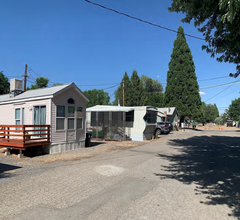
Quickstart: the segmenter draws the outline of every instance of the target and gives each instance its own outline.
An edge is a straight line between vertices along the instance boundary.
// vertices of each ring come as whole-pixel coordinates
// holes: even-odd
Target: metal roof
[[[168,116],[169,115],[173,115],[174,111],[175,111],[176,107],[167,107],[165,108],[158,108],[159,113],[163,115],[164,117],[164,112],[166,112]]]
[[[145,110],[154,111],[158,111],[158,109],[154,107],[150,106],[134,106],[130,107],[122,106],[118,106],[102,105],[95,105],[97,106],[90,107],[86,109],[86,111],[91,112],[115,112],[119,111],[123,112],[127,112],[135,110]]]
[[[101,105],[95,105],[97,106],[90,107],[85,110],[88,112],[109,112],[107,111],[112,112],[128,112],[134,110],[134,108],[132,107],[115,106]]]
[[[10,94],[0,95],[0,104],[22,101],[27,100],[35,100],[45,98],[51,98],[66,90],[67,89],[71,88],[75,88],[83,97],[87,102],[88,100],[88,99],[77,86],[73,83],[69,83],[69,84],[60,85],[51,87],[36,89],[32,90],[28,90],[20,94],[13,97],[12,98]]]

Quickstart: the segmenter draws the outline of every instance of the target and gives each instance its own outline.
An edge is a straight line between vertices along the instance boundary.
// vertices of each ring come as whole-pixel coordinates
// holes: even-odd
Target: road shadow
[[[219,136],[200,136],[196,137],[193,137],[186,139],[169,140],[170,145],[178,151],[175,155],[167,155],[159,154],[159,157],[163,158],[169,161],[170,165],[164,167],[164,171],[168,171],[168,174],[154,174],[162,179],[166,178],[175,179],[184,183],[187,184],[195,183],[197,185],[196,189],[196,195],[201,194],[206,194],[207,200],[200,203],[211,205],[226,205],[233,211],[228,215],[232,215],[240,219],[240,141],[239,137]]]
[[[14,171],[17,169],[23,168],[22,167],[11,165],[6,164],[2,163],[0,163],[0,178],[5,178],[10,177],[14,175]]]

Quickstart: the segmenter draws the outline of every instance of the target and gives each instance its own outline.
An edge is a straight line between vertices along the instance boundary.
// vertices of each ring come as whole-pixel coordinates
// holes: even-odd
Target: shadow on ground
[[[202,203],[210,205],[218,205],[225,204],[232,209],[232,213],[228,214],[240,218],[240,137],[218,136],[201,136],[199,137],[192,137],[188,139],[182,139],[172,140],[168,143],[177,150],[178,153],[170,156],[166,155],[158,155],[160,157],[170,161],[170,165],[164,167],[164,170],[168,172],[168,174],[155,174],[163,178],[168,178],[175,179],[184,183],[187,184],[195,183],[197,185],[196,190],[196,194],[206,194],[208,200],[200,202]]]
[[[15,171],[17,169],[23,168],[22,167],[10,165],[2,163],[0,163],[0,178],[5,178],[9,177],[13,175],[12,171]]]

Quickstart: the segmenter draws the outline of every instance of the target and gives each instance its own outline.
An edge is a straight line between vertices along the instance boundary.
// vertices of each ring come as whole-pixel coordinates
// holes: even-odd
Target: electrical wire
[[[107,85],[120,84],[118,83],[109,83],[105,84],[101,84],[89,85],[83,85],[79,84],[78,86],[80,87],[87,86],[98,86]]]
[[[113,86],[102,89],[103,90],[105,90],[116,87],[117,86],[119,86],[119,83]]]
[[[225,91],[230,87],[235,84],[233,83],[226,88],[212,97],[206,100],[205,102],[207,102],[212,99],[219,95],[220,94]],[[240,80],[236,80],[238,81],[235,81],[235,83],[239,82]]]
[[[201,89],[206,89],[218,87],[229,85],[235,84],[239,84],[240,82],[238,81],[237,83],[236,81],[234,82],[228,83],[216,85],[204,87],[198,88]]]
[[[92,2],[88,0],[84,0],[87,2],[94,5],[102,8],[116,13],[127,17],[133,19],[134,19],[143,23],[145,23],[162,29],[166,29],[165,30],[177,33],[181,33],[177,31],[160,25],[144,20],[127,14],[122,12],[120,12],[116,10],[102,5],[97,3]],[[186,36],[200,40],[206,41],[205,40],[205,39],[191,35],[187,34],[183,34]]]
[[[225,95],[221,96],[221,98],[222,98],[229,95],[234,93],[235,92],[240,90],[239,88]],[[215,100],[216,100],[216,99],[215,98]]]
[[[220,77],[212,78],[199,80],[197,81],[207,81],[219,79],[223,78],[227,78],[228,77],[229,79],[229,76],[224,76]]]

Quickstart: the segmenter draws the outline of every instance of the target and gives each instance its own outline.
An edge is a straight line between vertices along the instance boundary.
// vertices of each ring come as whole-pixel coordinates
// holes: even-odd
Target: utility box
[[[17,91],[22,91],[22,80],[20,79],[13,78],[15,79],[11,79],[10,82],[10,92]]]

